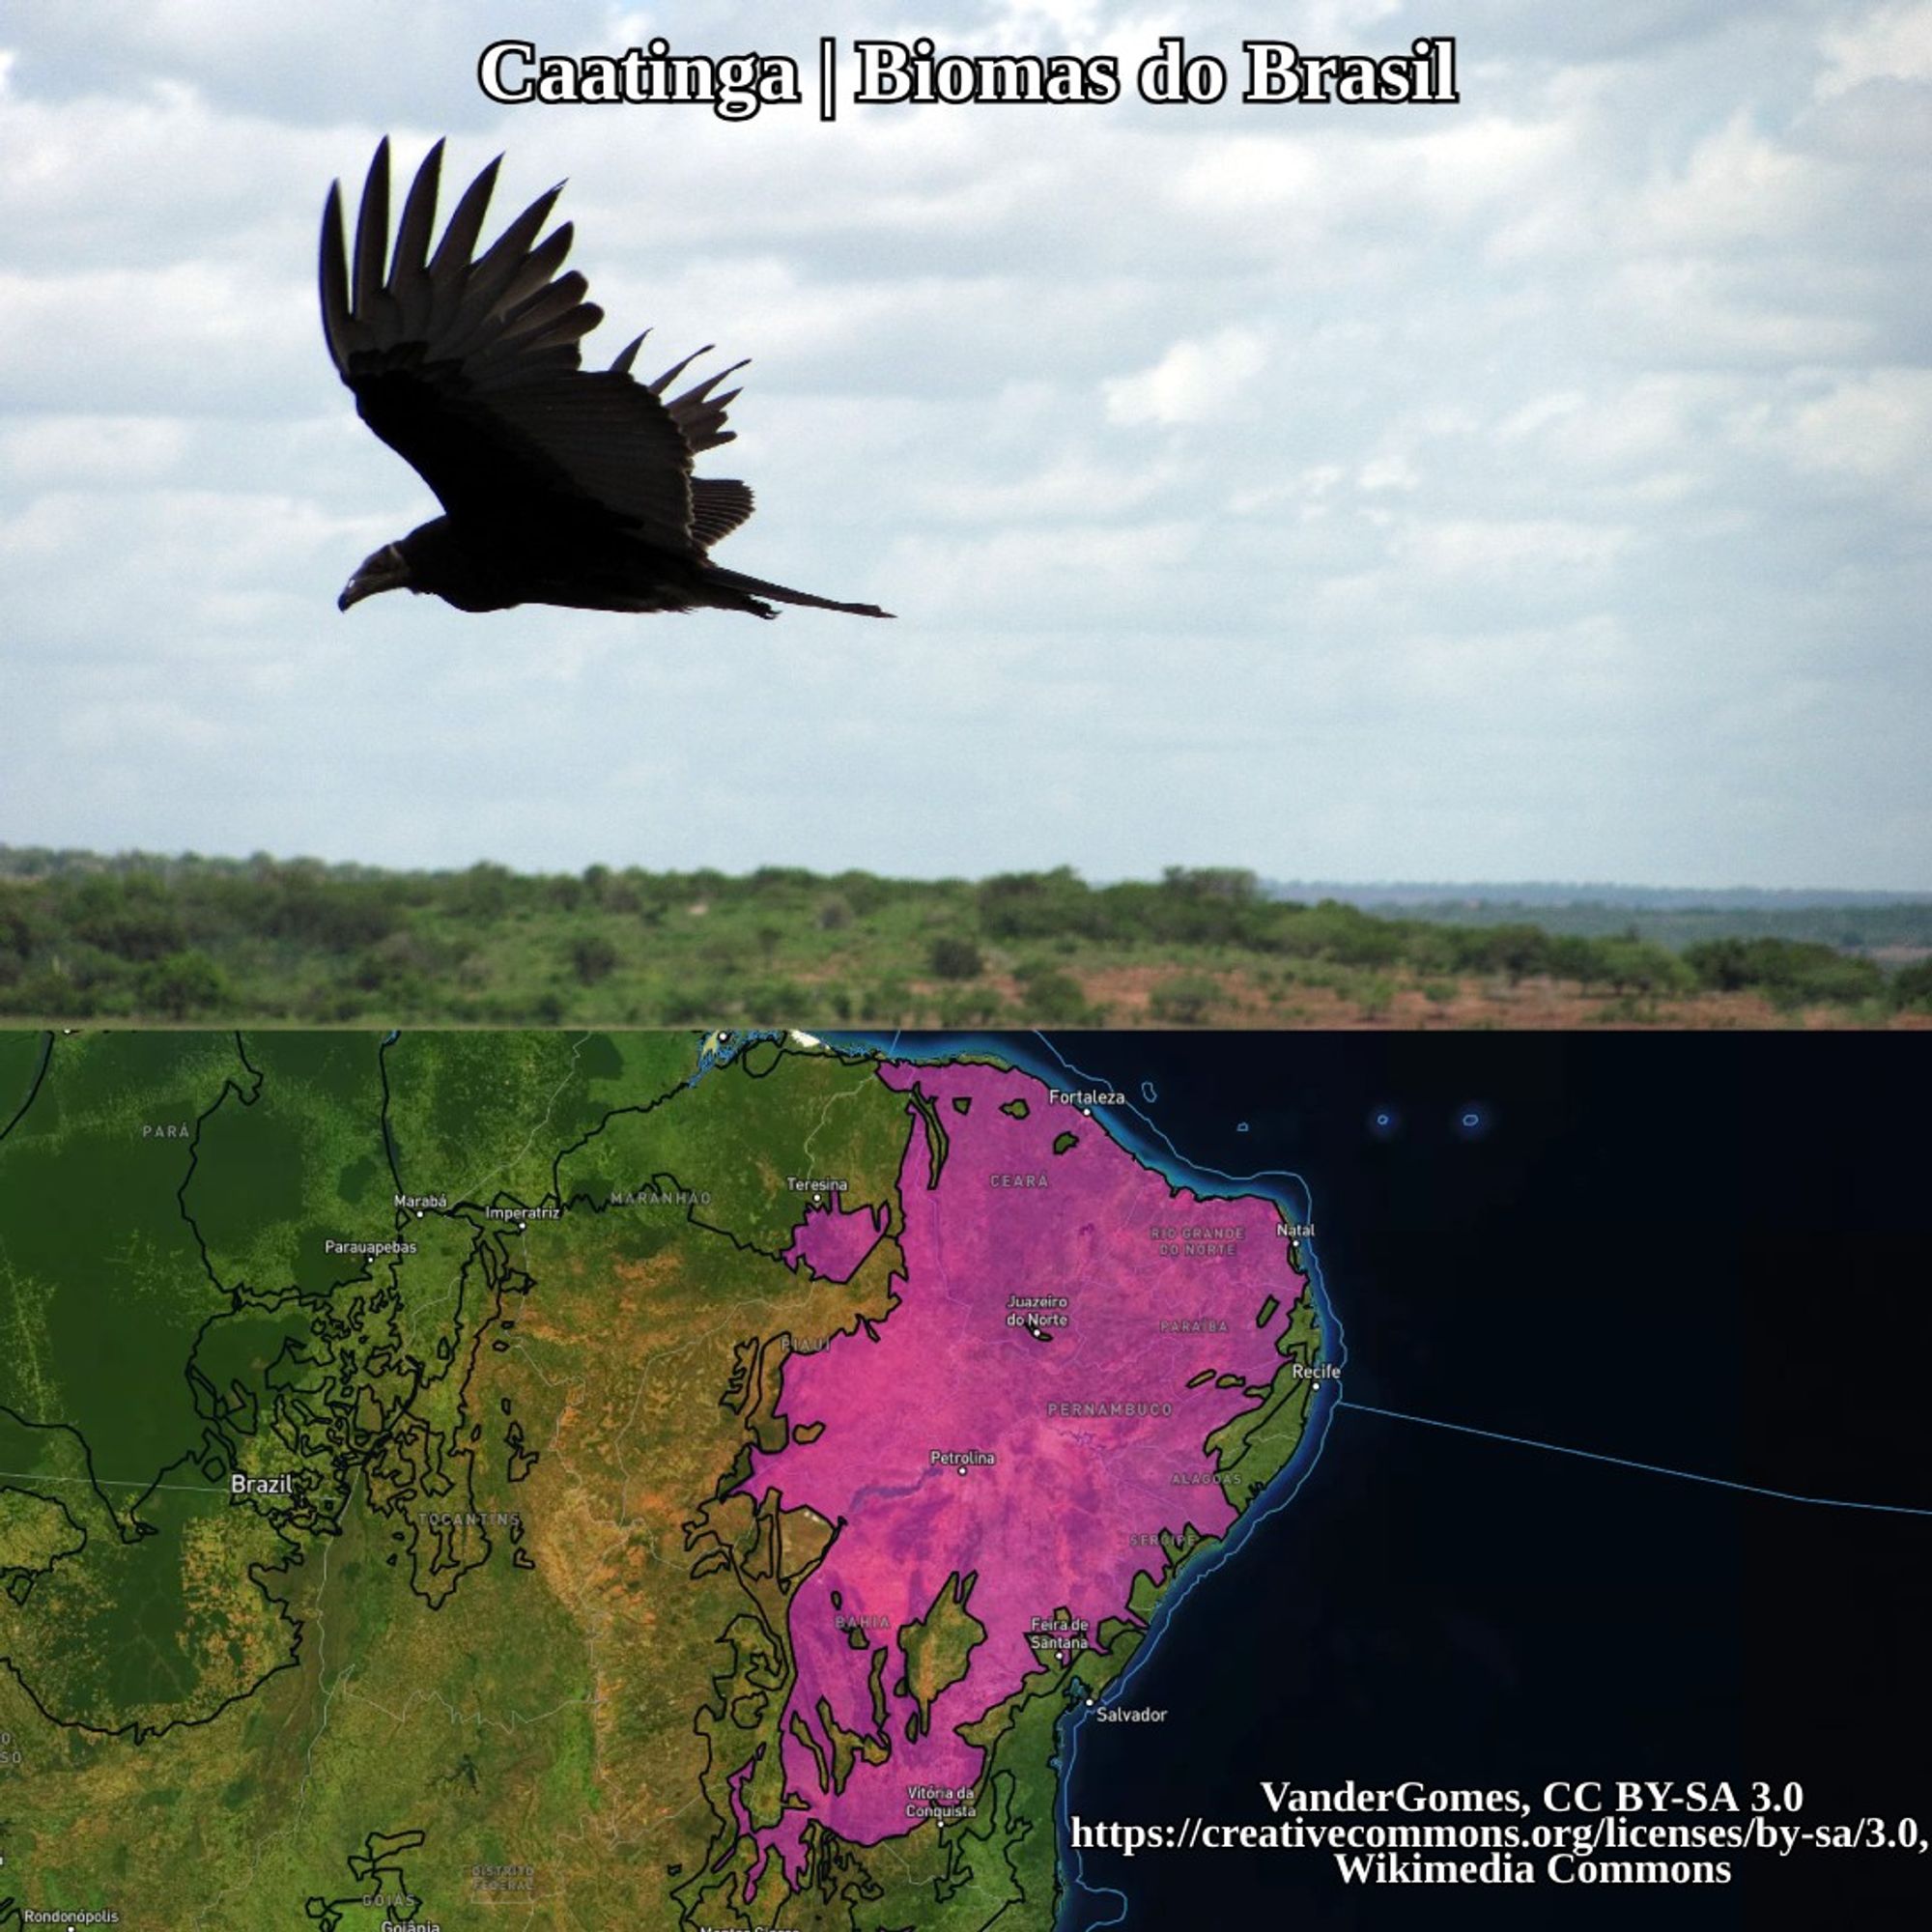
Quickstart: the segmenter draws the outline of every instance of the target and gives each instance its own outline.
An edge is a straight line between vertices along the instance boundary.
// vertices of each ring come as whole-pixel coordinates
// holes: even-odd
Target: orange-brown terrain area
[[[1281,898],[1246,870],[1171,868],[1159,879],[1091,886],[1068,869],[930,882],[766,867],[744,876],[588,867],[582,874],[526,875],[486,864],[458,872],[384,873],[315,863],[14,853],[0,848],[0,1015],[20,1022],[292,1026],[936,1029],[1195,1026],[1248,1028],[1882,1027],[1932,1019],[1932,905],[1902,895],[1845,906],[1760,894],[1751,903],[1522,902],[1458,898],[1392,906]]]
[[[1784,1007],[1756,992],[1709,992],[1637,998],[1542,979],[1514,983],[1477,979],[1358,986],[1279,982],[1268,976],[1232,972],[1216,978],[1212,997],[1205,997],[1190,975],[1176,995],[1178,976],[1169,968],[1151,964],[1114,966],[1077,978],[1094,1025],[1132,1028],[1191,1025],[1242,1029],[1435,1031],[1465,1029],[1559,1030],[1583,1026],[1677,1030],[1788,1030],[1932,1029],[1932,1011],[1912,1009],[1878,1011],[1829,1003]],[[1027,1020],[1026,988],[1010,980],[1006,986],[1013,1024]]]

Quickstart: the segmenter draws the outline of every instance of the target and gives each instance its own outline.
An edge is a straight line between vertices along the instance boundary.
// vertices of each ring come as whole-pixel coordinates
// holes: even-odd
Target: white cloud
[[[179,417],[115,415],[41,415],[0,425],[0,477],[21,487],[43,488],[74,483],[117,483],[124,486],[144,485],[171,473],[181,462],[188,441],[188,426]]]
[[[1435,705],[1493,714],[1501,703],[1519,728],[1533,721],[1546,729],[1561,728],[1586,708],[1600,723],[1606,706],[1625,706],[1641,695],[1646,671],[1616,618],[1600,611],[1560,625],[1488,632],[1478,637],[1423,633],[1404,642],[1387,673],[1403,692],[1416,694]]]
[[[63,750],[91,755],[134,756],[144,761],[185,753],[202,753],[220,746],[226,734],[221,722],[178,700],[162,698],[105,698],[73,706],[55,725],[54,736]]]
[[[1737,434],[1746,446],[1769,446],[1802,470],[1836,477],[1880,497],[1899,495],[1924,508],[1932,508],[1932,469],[1927,467],[1927,450],[1932,447],[1932,368],[1887,367],[1837,381],[1802,399],[1759,404],[1738,417]]]
[[[1136,375],[1108,381],[1102,384],[1108,420],[1122,424],[1156,423],[1166,425],[1198,424],[1236,417],[1252,407],[1243,385],[1267,365],[1267,342],[1255,328],[1234,326],[1208,338],[1183,340],[1174,344],[1155,365]]]
[[[1762,292],[1743,285],[1719,266],[1692,257],[1659,255],[1624,263],[1609,271],[1603,295],[1624,323],[1626,344],[1650,362],[1690,367],[1735,365],[1769,371],[1796,364],[1853,359],[1870,350],[1874,325],[1853,308],[1830,302],[1829,291],[1777,284]]]
[[[896,545],[894,557],[923,614],[948,622],[1019,624],[1035,630],[1146,623],[1174,596],[1174,573],[1193,556],[1200,540],[1200,527],[1188,522],[1142,522],[1118,526],[1064,524],[1043,529],[1009,528],[985,536],[930,534]]]
[[[1552,424],[1574,415],[1584,408],[1587,400],[1582,391],[1574,388],[1539,395],[1513,411],[1496,428],[1495,434],[1499,440],[1506,442],[1536,436]]]
[[[1747,111],[1739,110],[1722,127],[1697,143],[1682,166],[1653,180],[1634,197],[1625,217],[1630,246],[1651,253],[1710,250],[1773,238],[1816,218],[1827,205],[1827,187],[1819,161],[1762,134]]]
[[[1834,24],[1822,32],[1820,44],[1829,64],[1816,82],[1819,94],[1827,98],[1842,94],[1875,78],[1921,82],[1932,78],[1932,4],[1919,0],[1916,4],[1877,7],[1850,23]]]
[[[944,482],[923,489],[920,499],[935,513],[951,520],[980,523],[1031,523],[1118,515],[1144,505],[1158,495],[1173,478],[1176,467],[1166,460],[1137,468],[1118,463],[1102,463],[1091,455],[1051,453],[1045,466],[1009,479]]]
[[[1428,521],[1418,518],[1406,521],[1396,532],[1395,550],[1402,564],[1438,577],[1515,581],[1548,574],[1601,573],[1628,547],[1632,537],[1630,528],[1551,518],[1520,520],[1455,518]]]
[[[0,119],[0,838],[119,845],[306,849],[398,862],[808,863],[965,873],[1067,860],[1117,876],[1191,854],[1288,872],[1577,873],[1923,885],[1932,799],[1918,724],[1932,710],[1921,244],[1932,204],[1932,7],[1780,0],[1743,9],[1492,8],[1459,107],[1423,113],[1201,108],[800,110],[731,127],[701,111],[493,109],[474,89],[475,10],[445,0],[298,9],[71,0],[9,15]],[[560,175],[604,327],[593,359],[650,323],[666,361],[705,340],[755,358],[716,472],[748,477],[761,508],[726,554],[742,569],[900,610],[892,627],[792,611],[777,625],[528,611],[472,620],[427,599],[386,598],[339,617],[332,596],[359,556],[430,511],[428,489],[358,424],[319,346],[312,282],[315,215],[329,178],[355,179],[385,128],[405,166],[447,131],[450,188],[501,148],[500,219]],[[1237,65],[1251,9],[1001,0],[909,20],[949,46],[1134,52],[1172,31]],[[671,33],[681,48],[812,50],[795,9],[744,0]],[[1401,44],[1393,0],[1334,0],[1281,29],[1310,47]],[[584,49],[668,31],[660,10],[559,12],[541,38]],[[754,698],[781,722],[750,752],[717,727]],[[408,693],[463,696],[411,710],[405,757],[384,726]]]
[[[1422,478],[1409,453],[1397,451],[1385,453],[1372,458],[1362,466],[1358,475],[1358,487],[1367,494],[1391,490],[1412,492],[1420,487]]]

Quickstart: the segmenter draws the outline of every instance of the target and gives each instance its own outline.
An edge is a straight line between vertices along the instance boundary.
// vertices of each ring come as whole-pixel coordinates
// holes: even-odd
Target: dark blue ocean
[[[1084,1822],[1266,1821],[1261,1784],[1540,1788],[1550,1778],[1802,1783],[1802,1825],[1915,1818],[1932,1835],[1932,1519],[1776,1499],[1368,1413],[1379,1408],[1805,1496],[1932,1508],[1931,1036],[1118,1035],[1010,1042],[1037,1071],[1065,1064],[1138,1102],[1137,1143],[1234,1176],[1290,1168],[1305,1181],[1324,1292],[1347,1335],[1342,1399],[1293,1497],[1169,1616],[1122,1700],[1167,1710],[1159,1727],[1080,1725],[1065,1804]],[[1523,1887],[1345,1886],[1325,1851],[1089,1851],[1062,1925],[1339,1927],[1915,1927],[1932,1924],[1932,1853],[1627,1852],[1629,1858],[1730,1858],[1728,1886],[1561,1887]]]

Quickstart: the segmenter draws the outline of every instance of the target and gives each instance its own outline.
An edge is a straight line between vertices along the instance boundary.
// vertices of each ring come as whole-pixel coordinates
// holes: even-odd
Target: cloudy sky
[[[1613,879],[1658,883],[1932,887],[1932,3],[1445,0],[1229,6],[667,7],[60,0],[0,20],[0,841],[442,864],[861,867],[912,875],[1074,865],[1096,879],[1227,863],[1284,877]],[[360,426],[324,354],[313,300],[313,234],[328,181],[357,177],[385,130],[407,165],[446,132],[455,178],[504,153],[500,216],[562,176],[608,355],[648,323],[667,359],[705,341],[753,358],[732,445],[706,465],[755,483],[760,512],[720,555],[742,570],[897,611],[894,626],[813,612],[633,617],[533,609],[478,617],[397,594],[337,613],[333,595],[363,554],[435,512],[426,487]],[[1422,33],[1457,36],[1462,104],[1428,108],[851,106],[826,126],[810,103],[729,124],[696,106],[493,106],[475,85],[478,48],[507,32],[555,51],[617,50],[664,33],[677,51],[790,53],[811,83],[818,32],[932,36],[943,51],[1114,52],[1128,74],[1165,32],[1240,71],[1241,36],[1266,30],[1315,51],[1395,51]]]

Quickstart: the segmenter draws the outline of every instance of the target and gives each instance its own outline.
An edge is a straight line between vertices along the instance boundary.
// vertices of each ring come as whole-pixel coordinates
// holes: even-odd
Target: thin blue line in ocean
[[[1339,1397],[1338,1407],[1466,1435],[1552,1453],[1776,1500],[1817,1506],[1932,1519],[1932,1507],[1807,1495],[1541,1440],[1374,1406]]]

